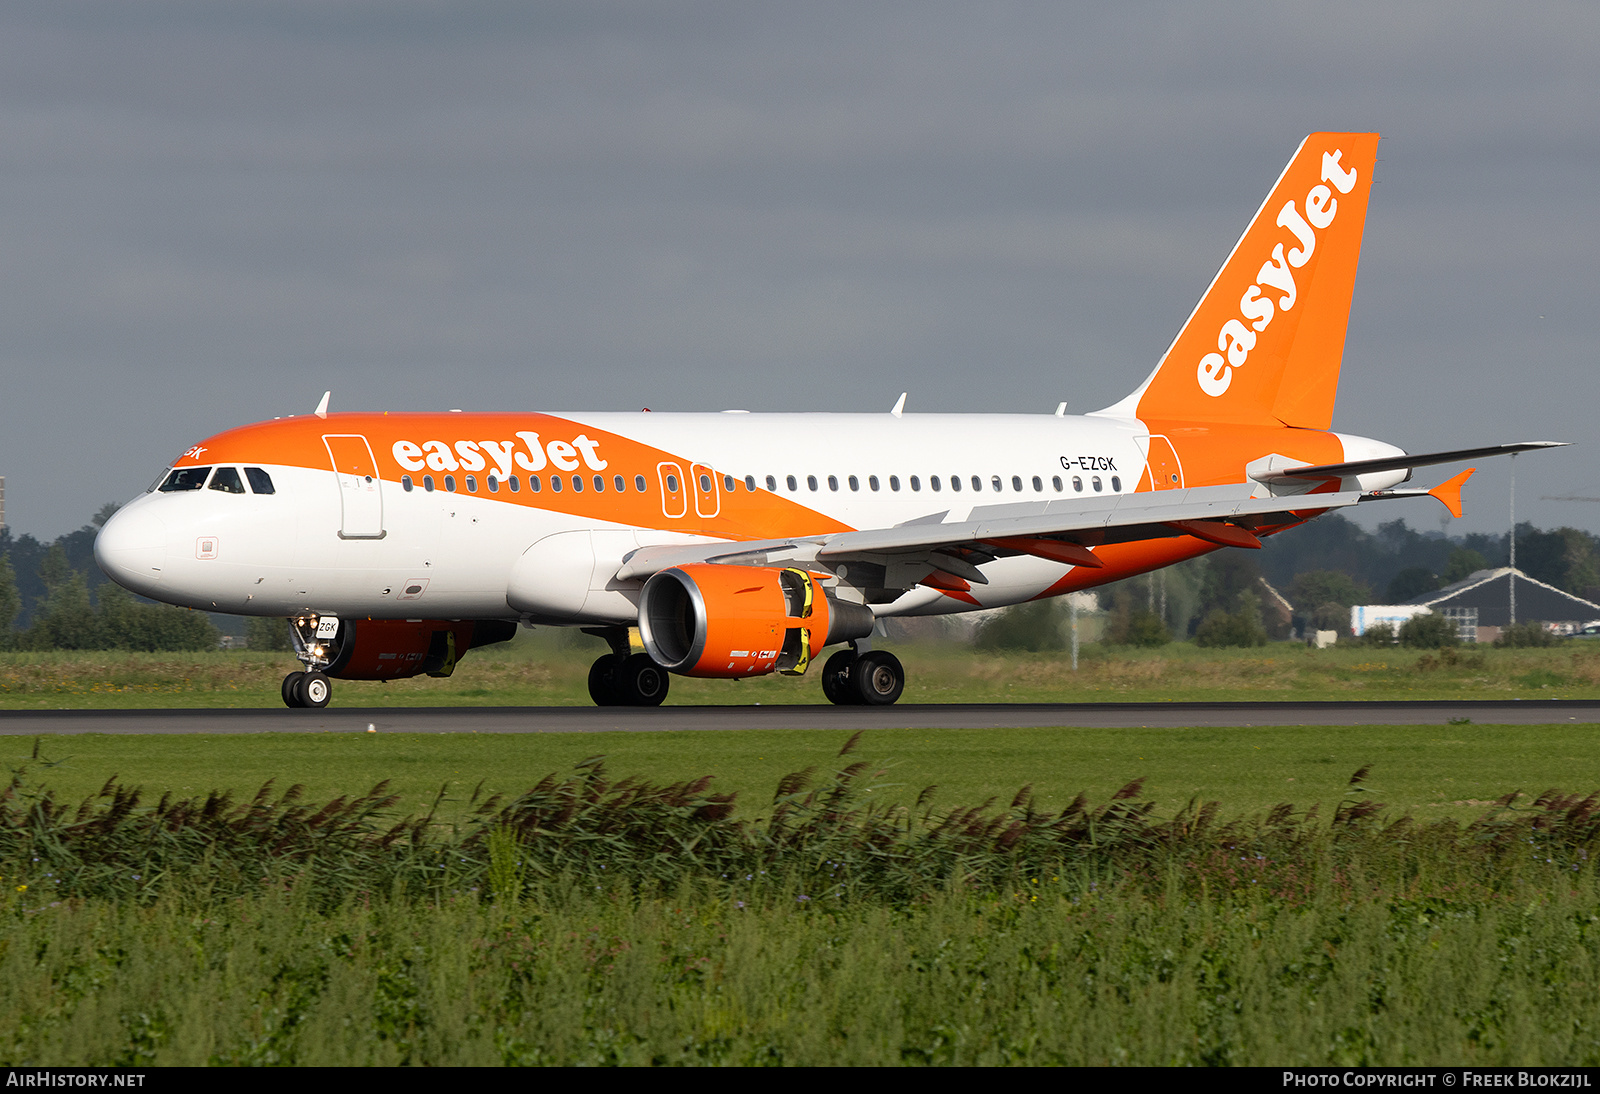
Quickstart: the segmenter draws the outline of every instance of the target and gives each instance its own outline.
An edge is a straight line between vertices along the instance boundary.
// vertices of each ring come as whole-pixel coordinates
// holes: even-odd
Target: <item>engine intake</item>
[[[803,675],[815,651],[831,644],[868,636],[875,622],[871,611],[862,605],[838,600],[819,584],[819,576],[797,568],[763,568],[704,563],[666,569],[651,577],[642,591],[639,612],[640,635],[651,658],[669,671],[695,677],[748,677],[774,672]]]

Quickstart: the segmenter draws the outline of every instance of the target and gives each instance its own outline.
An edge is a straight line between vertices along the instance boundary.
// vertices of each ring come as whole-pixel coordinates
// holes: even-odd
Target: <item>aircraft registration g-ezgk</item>
[[[95,547],[102,570],[135,593],[175,604],[242,615],[287,616],[301,670],[284,678],[288,706],[324,706],[332,678],[381,679],[448,674],[465,651],[512,637],[518,623],[581,627],[611,644],[589,673],[597,704],[656,705],[666,696],[670,673],[713,678],[803,673],[820,650],[843,643],[820,670],[823,693],[835,703],[891,704],[901,695],[905,672],[893,654],[870,648],[876,619],[1006,606],[1116,581],[1226,547],[1248,547],[1330,510],[1378,499],[1433,495],[1459,516],[1464,472],[1431,490],[1397,489],[1415,467],[1549,446],[1544,441],[1424,455],[1330,429],[1378,135],[1319,132],[1303,143],[1156,369],[1120,403],[1087,415],[903,414],[904,396],[890,413],[336,413],[287,417],[223,432],[189,448],[151,487],[106,522]]]

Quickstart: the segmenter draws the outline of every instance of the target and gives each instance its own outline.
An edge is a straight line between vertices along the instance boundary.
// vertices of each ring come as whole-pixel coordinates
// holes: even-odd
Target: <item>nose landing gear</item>
[[[281,696],[286,706],[293,708],[321,708],[326,706],[331,698],[331,680],[322,669],[330,665],[338,652],[341,633],[340,622],[336,616],[309,613],[290,619],[290,636],[296,658],[304,664],[304,671],[290,672],[281,684]]]
[[[324,673],[315,670],[290,672],[284,679],[281,688],[282,697],[286,706],[293,708],[321,708],[327,705],[331,697],[331,681]]]

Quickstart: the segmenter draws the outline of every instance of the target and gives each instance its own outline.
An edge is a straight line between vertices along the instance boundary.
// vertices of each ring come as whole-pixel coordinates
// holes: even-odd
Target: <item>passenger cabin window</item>
[[[641,494],[646,492],[647,483],[643,475],[636,475],[634,479],[635,490]]]
[[[626,482],[623,476],[616,474],[613,478],[613,483],[615,491],[619,493],[625,492],[626,488]]]
[[[746,475],[744,481],[746,488],[749,492],[755,492],[757,489],[756,478],[752,475]]]
[[[491,474],[486,477],[486,482],[489,492],[493,493],[497,493],[499,489],[500,483],[499,479],[495,475]]]
[[[868,477],[868,483],[871,490],[875,492],[879,491],[880,487],[880,483],[878,478],[875,474]]]
[[[975,492],[981,492],[982,488],[982,480],[980,476],[972,475],[970,479],[972,490]]]
[[[963,486],[959,475],[952,475],[950,478],[950,486],[953,492],[959,492]]]
[[[456,483],[453,475],[446,475],[443,481],[446,492],[455,492],[456,488]]]
[[[270,476],[264,469],[257,467],[245,467],[245,474],[252,492],[259,495],[269,495],[275,493],[274,485]]]
[[[431,475],[425,475],[423,479],[423,487],[426,492],[432,492],[435,490],[435,486],[433,478]]]
[[[213,467],[205,467],[177,468],[171,471],[158,489],[162,492],[175,492],[202,489]]]
[[[508,481],[508,485],[513,493],[520,492],[520,478],[513,474]]]
[[[401,479],[402,489],[406,492],[412,492],[414,489],[413,481],[410,475],[403,475]]]
[[[474,493],[477,491],[477,481],[474,475],[469,474],[465,476],[465,483],[467,491]]]
[[[211,479],[208,489],[235,494],[244,494],[246,490],[242,479],[237,469],[233,467],[219,467]]]
[[[921,483],[919,477],[915,475],[909,476],[909,482],[910,486],[913,491],[920,491],[921,487]]]

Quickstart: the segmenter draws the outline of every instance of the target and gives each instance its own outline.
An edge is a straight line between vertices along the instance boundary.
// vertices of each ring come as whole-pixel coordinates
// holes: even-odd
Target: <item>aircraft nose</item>
[[[130,590],[147,595],[158,586],[165,563],[167,530],[164,522],[147,508],[135,505],[121,510],[107,521],[96,538],[95,555],[98,565],[109,577]]]

